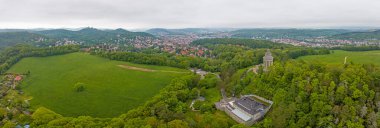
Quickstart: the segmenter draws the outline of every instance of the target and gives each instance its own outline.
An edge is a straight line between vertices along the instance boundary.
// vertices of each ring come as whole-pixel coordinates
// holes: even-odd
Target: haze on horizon
[[[0,0],[0,28],[70,28],[85,27],[89,26],[99,28],[125,28],[129,29],[148,28],[186,28],[190,27],[223,28],[239,28],[278,27],[315,28],[351,26],[365,26],[380,27],[380,0],[274,0],[159,0],[65,0]]]

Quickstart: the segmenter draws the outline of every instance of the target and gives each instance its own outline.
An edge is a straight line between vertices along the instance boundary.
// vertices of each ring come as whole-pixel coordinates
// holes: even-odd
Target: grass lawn
[[[220,100],[221,99],[222,99],[220,92],[220,89],[219,89],[215,87],[213,88],[206,89],[205,94],[206,101],[213,103],[215,102],[219,102]]]
[[[320,62],[330,64],[339,65],[344,63],[345,57],[347,57],[347,63],[352,62],[358,64],[374,64],[378,66],[380,66],[380,51],[366,51],[354,52],[338,50],[334,50],[333,53],[326,55],[320,55],[304,56],[297,59],[299,60],[303,60],[309,62]]]
[[[8,72],[15,73],[25,73],[30,70],[30,75],[24,79],[21,87],[25,94],[32,97],[30,102],[33,108],[43,106],[65,116],[74,116],[87,115],[95,117],[113,117],[125,113],[129,110],[143,104],[147,100],[156,94],[174,78],[182,75],[191,71],[181,69],[161,66],[141,65],[118,61],[114,61],[99,57],[83,53],[72,53],[64,55],[45,57],[37,57],[25,58],[13,66]],[[85,83],[85,90],[82,92],[76,92],[73,86],[77,83]],[[137,68],[135,69],[124,68],[119,65],[126,65]],[[137,69],[144,69],[150,71],[135,70]]]

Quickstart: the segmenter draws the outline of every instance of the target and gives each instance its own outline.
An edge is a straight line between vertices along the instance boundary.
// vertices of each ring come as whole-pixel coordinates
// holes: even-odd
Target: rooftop
[[[15,77],[16,82],[17,81],[19,81],[23,78],[22,77],[18,75],[18,76]]]
[[[239,108],[252,115],[254,115],[258,113],[263,111],[263,110],[267,108],[267,106],[248,97],[244,97],[240,99],[239,99],[234,102],[235,105],[239,107]]]
[[[251,119],[251,117],[240,110],[239,109],[235,109],[231,111],[233,113],[237,116],[244,121],[247,121]]]

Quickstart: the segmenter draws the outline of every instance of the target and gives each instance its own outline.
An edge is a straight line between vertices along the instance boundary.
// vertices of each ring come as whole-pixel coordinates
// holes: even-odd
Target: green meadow
[[[30,75],[25,78],[21,84],[21,88],[27,96],[31,96],[30,103],[32,108],[45,107],[65,116],[77,116],[86,115],[96,117],[113,117],[125,113],[129,110],[143,104],[147,100],[154,96],[174,78],[190,72],[189,70],[160,66],[142,65],[119,61],[115,61],[83,53],[73,53],[64,55],[45,57],[32,57],[23,59],[12,67],[8,72],[13,73],[25,73],[29,71]],[[83,83],[84,87],[84,91],[79,92],[73,87],[78,83]]]
[[[352,51],[333,50],[331,54],[325,55],[320,55],[304,56],[297,59],[299,60],[303,60],[309,62],[319,62],[336,65],[343,64],[344,64],[345,58],[347,57],[346,63],[347,62],[348,63],[352,62],[356,64],[374,64],[378,66],[380,66],[380,51],[358,51],[350,52]]]

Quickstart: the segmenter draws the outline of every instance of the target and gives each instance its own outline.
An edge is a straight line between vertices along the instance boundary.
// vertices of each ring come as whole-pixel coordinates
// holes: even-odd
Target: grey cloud
[[[114,28],[122,27],[128,28],[170,27],[168,28],[183,27],[314,27],[337,26],[380,26],[380,1],[376,0],[0,0],[0,28],[25,27],[31,28],[36,27],[81,27],[86,26]]]

